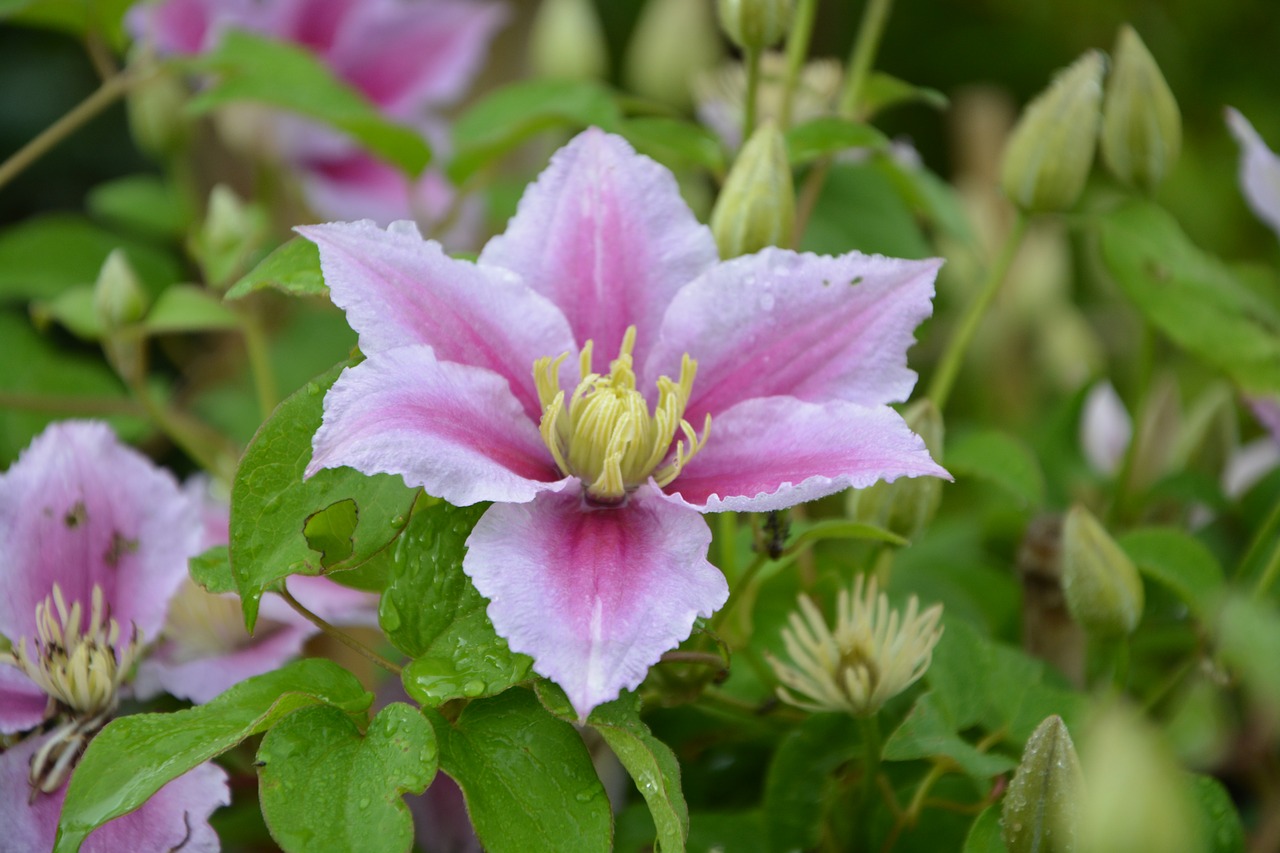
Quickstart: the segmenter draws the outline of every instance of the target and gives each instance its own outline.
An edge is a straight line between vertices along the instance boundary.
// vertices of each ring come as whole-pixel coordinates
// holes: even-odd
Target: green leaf
[[[1208,853],[1242,853],[1245,849],[1245,835],[1240,816],[1230,794],[1218,780],[1209,776],[1196,774],[1191,776],[1190,790],[1198,806],[1204,850]]]
[[[868,115],[874,115],[891,107],[911,103],[923,103],[937,110],[945,110],[949,102],[945,94],[937,90],[912,84],[882,72],[871,73],[864,88],[862,102]]]
[[[1280,319],[1270,305],[1251,291],[1224,263],[1193,245],[1172,216],[1151,202],[1133,201],[1099,218],[1103,260],[1114,279],[1147,320],[1175,343],[1208,364],[1222,370],[1249,393],[1280,391]]]
[[[79,338],[89,341],[99,341],[104,335],[104,330],[98,316],[93,286],[88,285],[76,285],[67,288],[51,299],[34,301],[30,309],[33,322],[43,329],[54,323],[60,325]]]
[[[189,69],[217,74],[216,82],[196,96],[189,106],[195,113],[202,113],[232,101],[253,100],[291,111],[328,124],[350,135],[372,153],[411,176],[419,175],[431,159],[430,147],[417,131],[389,120],[358,91],[336,77],[326,65],[303,47],[284,43],[232,29],[224,33],[212,50],[195,59],[181,61]]]
[[[1001,807],[998,803],[985,808],[975,821],[970,830],[965,842],[963,853],[1007,853],[1007,848],[1003,841],[1000,823]]]
[[[55,853],[74,853],[95,828],[140,806],[166,783],[271,726],[287,714],[313,704],[330,704],[348,713],[363,714],[373,700],[354,676],[330,661],[310,658],[244,681],[208,703],[171,714],[135,714],[115,719],[92,739],[69,784],[59,827]]]
[[[203,288],[193,284],[178,284],[165,289],[159,296],[144,320],[143,327],[148,334],[156,334],[220,331],[239,328],[240,322],[236,314],[223,304],[220,298]]]
[[[881,148],[888,145],[888,139],[878,130],[864,123],[832,116],[815,118],[787,129],[785,137],[789,162],[794,166],[804,165],[823,157],[832,155],[851,148]]]
[[[997,430],[983,430],[962,433],[948,443],[943,456],[947,469],[957,477],[975,477],[997,485],[1014,497],[1024,508],[1034,508],[1043,504],[1045,487],[1044,477],[1037,459],[1030,449],[1017,438]]]
[[[412,847],[414,835],[413,819],[401,795],[423,793],[435,774],[437,765],[435,733],[419,711],[403,703],[392,703],[378,713],[363,736],[349,716],[333,706],[321,705],[299,710],[280,721],[264,738],[257,754],[260,765],[259,793],[263,815],[273,838],[287,853],[341,853],[357,850],[373,853],[402,853]]]
[[[770,851],[812,850],[819,846],[824,813],[830,805],[835,788],[833,774],[839,766],[861,755],[863,745],[857,721],[847,714],[822,714],[809,717],[800,726],[783,737],[776,750],[765,780],[763,806]]]
[[[235,580],[230,567],[228,548],[224,545],[216,545],[189,560],[189,572],[193,580],[206,591],[213,594],[222,594],[236,592]]]
[[[450,180],[460,185],[476,172],[494,162],[521,143],[544,131],[561,127],[578,128],[597,126],[610,131],[617,129],[622,120],[620,110],[609,92],[597,83],[587,81],[535,80],[511,84],[494,91],[469,108],[456,122],[453,129],[456,153],[447,170]]]
[[[1274,720],[1280,719],[1280,669],[1274,662],[1280,659],[1280,613],[1272,602],[1236,596],[1226,602],[1218,615],[1217,632],[1217,647],[1223,661],[1238,675],[1251,696]]]
[[[723,176],[727,169],[727,159],[723,145],[716,135],[702,126],[686,121],[663,117],[628,118],[617,130],[641,153],[651,157],[674,171],[691,165],[703,168],[717,176]]]
[[[920,697],[908,715],[885,743],[883,756],[886,761],[912,760],[939,757],[951,758],[966,774],[981,782],[1013,769],[1018,763],[1008,756],[981,752],[958,735],[955,721],[950,718],[938,696],[932,693],[926,693]]]
[[[836,163],[830,171],[803,237],[802,249],[819,253],[838,255],[854,249],[867,253],[877,253],[895,257],[922,259],[936,254],[919,227],[914,214],[890,179],[873,163]]]
[[[184,235],[191,220],[191,214],[182,198],[171,185],[154,175],[140,174],[117,179],[95,186],[86,196],[86,205],[90,213],[96,218],[144,236],[163,239],[176,239]]]
[[[349,558],[354,550],[354,534],[358,521],[358,507],[352,499],[342,499],[307,517],[303,527],[303,533],[309,548],[321,554],[321,566],[326,569]]]
[[[1223,592],[1225,580],[1223,570],[1212,552],[1195,537],[1179,529],[1154,527],[1131,531],[1118,538],[1118,543],[1134,562],[1142,573],[1162,583],[1177,595],[1202,622],[1210,619]]]
[[[399,542],[376,560],[387,565],[388,582],[380,603],[379,620],[389,640],[414,659],[404,670],[401,677],[407,692],[423,705],[433,707],[458,697],[474,698],[496,695],[529,676],[530,658],[511,652],[505,641],[496,634],[486,614],[487,600],[480,595],[462,570],[466,539],[487,505],[456,508],[442,502],[429,503],[424,498],[414,510]]]
[[[270,287],[295,296],[327,295],[328,291],[322,276],[318,247],[311,241],[301,237],[294,237],[273,251],[227,291],[225,300],[235,300],[257,291]]]
[[[487,850],[529,853],[579,853],[611,850],[612,820],[609,802],[580,735],[572,726],[547,712],[530,691],[515,687],[497,697],[472,701],[452,724],[435,712],[426,712],[440,742],[440,767],[461,786],[468,810],[479,839]]]
[[[934,649],[931,663],[925,677],[939,703],[943,706],[948,717],[962,730],[981,720],[986,709],[989,695],[989,645],[972,627],[957,618],[947,622],[942,636]]]
[[[249,630],[255,624],[260,597],[267,588],[290,574],[319,574],[323,570],[340,571],[358,568],[388,545],[402,530],[418,492],[405,486],[401,478],[388,475],[366,476],[349,468],[325,469],[304,481],[302,476],[311,457],[311,438],[322,422],[322,398],[348,363],[339,364],[286,399],[258,431],[241,460],[231,492],[230,557]],[[308,518],[342,500],[351,500],[358,510],[358,522],[352,533],[352,553],[346,560],[323,567],[324,556],[311,548],[304,531]]]
[[[127,40],[123,24],[125,12],[137,0],[95,0],[91,2],[69,2],[65,0],[6,0],[0,7],[0,17],[25,26],[42,27],[64,32],[83,39],[90,31],[101,33],[112,48],[122,52]]]

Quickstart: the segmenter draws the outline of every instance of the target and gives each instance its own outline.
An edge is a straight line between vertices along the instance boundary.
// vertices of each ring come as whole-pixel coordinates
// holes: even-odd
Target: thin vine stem
[[[331,624],[307,608],[288,592],[287,588],[282,585],[276,592],[296,612],[323,632],[385,670],[398,676],[403,671],[400,666],[380,655],[375,651]]]
[[[860,107],[866,84],[875,60],[893,5],[893,0],[868,0],[850,57],[845,87],[839,105],[839,114],[847,118],[855,118]]]
[[[795,9],[791,27],[786,44],[786,67],[782,99],[779,118],[780,128],[783,132],[790,127],[793,117],[794,97],[808,53],[811,38],[816,16],[817,0],[800,0]]]
[[[746,48],[744,58],[746,69],[746,90],[744,100],[742,142],[744,146],[756,128],[761,71],[761,50],[757,48]]]

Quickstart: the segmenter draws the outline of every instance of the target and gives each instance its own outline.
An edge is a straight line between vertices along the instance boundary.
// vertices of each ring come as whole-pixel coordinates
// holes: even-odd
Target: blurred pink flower
[[[897,476],[947,476],[888,403],[906,399],[916,380],[905,359],[916,326],[929,315],[938,263],[860,255],[826,257],[774,249],[720,263],[712,236],[681,200],[673,175],[616,137],[591,128],[563,148],[524,196],[505,234],[490,240],[475,264],[452,259],[407,222],[383,230],[368,222],[301,227],[298,231],[319,245],[325,282],[357,332],[367,361],[345,371],[329,393],[307,473],[344,464],[366,473],[393,473],[457,505],[494,501],[468,538],[464,569],[489,602],[489,617],[514,650],[533,656],[535,670],[563,686],[580,717],[639,683],[659,656],[688,636],[697,615],[709,616],[727,600],[726,580],[705,558],[711,536],[700,512],[773,510]]]
[[[1086,461],[1095,472],[1110,477],[1117,473],[1131,440],[1133,429],[1132,419],[1111,382],[1102,379],[1089,390],[1084,402],[1080,427],[1080,441]]]
[[[460,98],[480,68],[494,34],[508,17],[502,3],[477,0],[218,0],[165,0],[136,7],[130,20],[136,36],[151,39],[161,53],[191,54],[212,49],[223,30],[241,29],[304,46],[325,62],[336,75],[361,92],[388,117],[420,130],[440,155],[447,152],[447,135],[435,112]],[[294,116],[275,115],[267,134],[277,156],[297,170],[309,204],[321,218],[373,218],[383,223],[408,218],[427,224],[437,221],[452,204],[453,190],[438,171],[428,170],[416,182],[405,178],[397,169],[376,159],[337,132]]]
[[[1235,109],[1227,107],[1225,115],[1228,127],[1240,146],[1239,183],[1247,202],[1256,215],[1280,236],[1280,157],[1271,151],[1247,119]]]

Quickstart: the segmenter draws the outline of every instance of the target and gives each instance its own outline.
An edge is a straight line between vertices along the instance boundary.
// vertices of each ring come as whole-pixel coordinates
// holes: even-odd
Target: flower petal
[[[82,853],[167,853],[179,849],[185,853],[216,853],[220,848],[219,839],[207,820],[214,810],[231,802],[226,773],[214,764],[206,762],[167,784],[137,810],[107,823],[93,832],[80,849]],[[66,792],[65,785],[55,793],[38,795],[29,805],[28,767],[32,757],[47,739],[47,735],[29,738],[0,755],[0,836],[0,850],[13,851],[44,851],[53,849],[56,829]]]
[[[659,657],[688,636],[697,615],[709,616],[725,602],[729,591],[723,575],[705,559],[711,536],[705,522],[695,513],[661,499],[656,491],[646,485],[633,494],[627,505],[615,508],[587,507],[577,492],[540,495],[528,505],[496,504],[483,515],[468,540],[463,567],[481,593],[491,600],[487,611],[497,631],[514,650],[534,657],[534,669],[563,687],[580,717],[585,720],[593,707],[616,697],[622,689],[636,687]]]
[[[914,342],[914,329],[929,315],[939,260],[912,261],[851,253],[835,258],[769,248],[759,253],[720,264],[679,293],[666,313],[659,338],[646,364],[644,386],[649,388],[659,375],[679,376],[680,360],[685,352],[698,361],[698,372],[686,418],[699,425],[706,413],[716,414],[752,397],[789,396],[815,402],[836,399],[870,405],[902,401],[909,395],[917,375],[906,366],[906,352]]]
[[[1272,395],[1251,397],[1246,400],[1256,419],[1269,432],[1273,442],[1280,446],[1280,395]]]
[[[299,227],[296,231],[319,245],[323,273],[333,301],[345,310],[350,324],[359,333],[361,349],[368,355],[403,346],[428,345],[440,359],[485,368],[507,379],[513,392],[533,419],[541,416],[531,369],[538,358],[576,351],[567,321],[554,306],[506,271],[449,258],[435,242],[423,240],[412,223],[396,223],[384,231],[368,221]]]
[[[869,407],[838,401],[820,405],[787,398],[777,397],[745,401],[717,418],[713,424],[710,441],[666,489],[673,499],[703,511],[765,511],[784,508],[850,488],[864,488],[879,480],[891,481],[901,476],[950,476],[931,459],[922,439],[911,432],[899,414],[886,406]]]
[[[1111,382],[1104,380],[1095,384],[1088,393],[1084,402],[1080,427],[1080,440],[1084,457],[1094,471],[1107,476],[1115,475],[1130,444],[1133,428],[1132,419]]]
[[[0,633],[12,639],[36,636],[35,609],[58,583],[69,605],[78,600],[87,609],[94,585],[100,585],[112,615],[126,635],[134,624],[143,640],[153,638],[162,626],[169,600],[187,574],[187,559],[198,551],[201,532],[197,506],[182,492],[175,478],[136,451],[120,443],[106,424],[84,421],[55,422],[36,438],[0,480],[0,565]]]
[[[636,364],[641,365],[656,336],[662,316],[677,290],[716,262],[717,252],[710,230],[699,224],[679,194],[675,179],[667,169],[636,153],[623,139],[593,128],[579,135],[552,157],[550,165],[526,191],[505,234],[492,239],[481,253],[479,264],[515,270],[531,287],[548,297],[566,313],[579,345],[592,338],[595,343],[595,370],[606,372],[610,360],[617,356],[627,325],[637,325]]]
[[[1227,107],[1226,118],[1228,126],[1241,148],[1241,156],[1239,170],[1239,183],[1249,205],[1257,216],[1280,236],[1280,158],[1272,152],[1247,119],[1240,112]]]
[[[505,380],[491,371],[437,359],[429,347],[408,347],[374,354],[367,361],[345,371],[325,397],[323,422],[313,439],[313,457],[306,470],[308,478],[323,468],[349,466],[366,474],[386,473],[402,475],[409,486],[422,486],[432,494],[460,506],[488,500],[526,502],[543,490],[560,490],[565,484],[537,430],[512,394]]]
[[[35,727],[43,721],[48,703],[48,698],[42,689],[38,686],[23,672],[14,666],[0,663],[0,734],[10,734],[27,730]]]

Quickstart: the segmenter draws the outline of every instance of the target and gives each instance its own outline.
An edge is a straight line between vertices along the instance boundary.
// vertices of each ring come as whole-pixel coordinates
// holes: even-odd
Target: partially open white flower
[[[783,686],[778,689],[779,698],[797,707],[814,712],[843,711],[860,717],[874,714],[890,699],[918,680],[930,666],[932,651],[942,633],[942,605],[935,605],[920,613],[918,598],[910,597],[904,615],[890,607],[887,595],[878,591],[876,580],[859,575],[850,590],[840,590],[834,631],[827,625],[814,601],[803,595],[799,598],[800,610],[791,614],[783,638],[791,663],[769,660]]]

